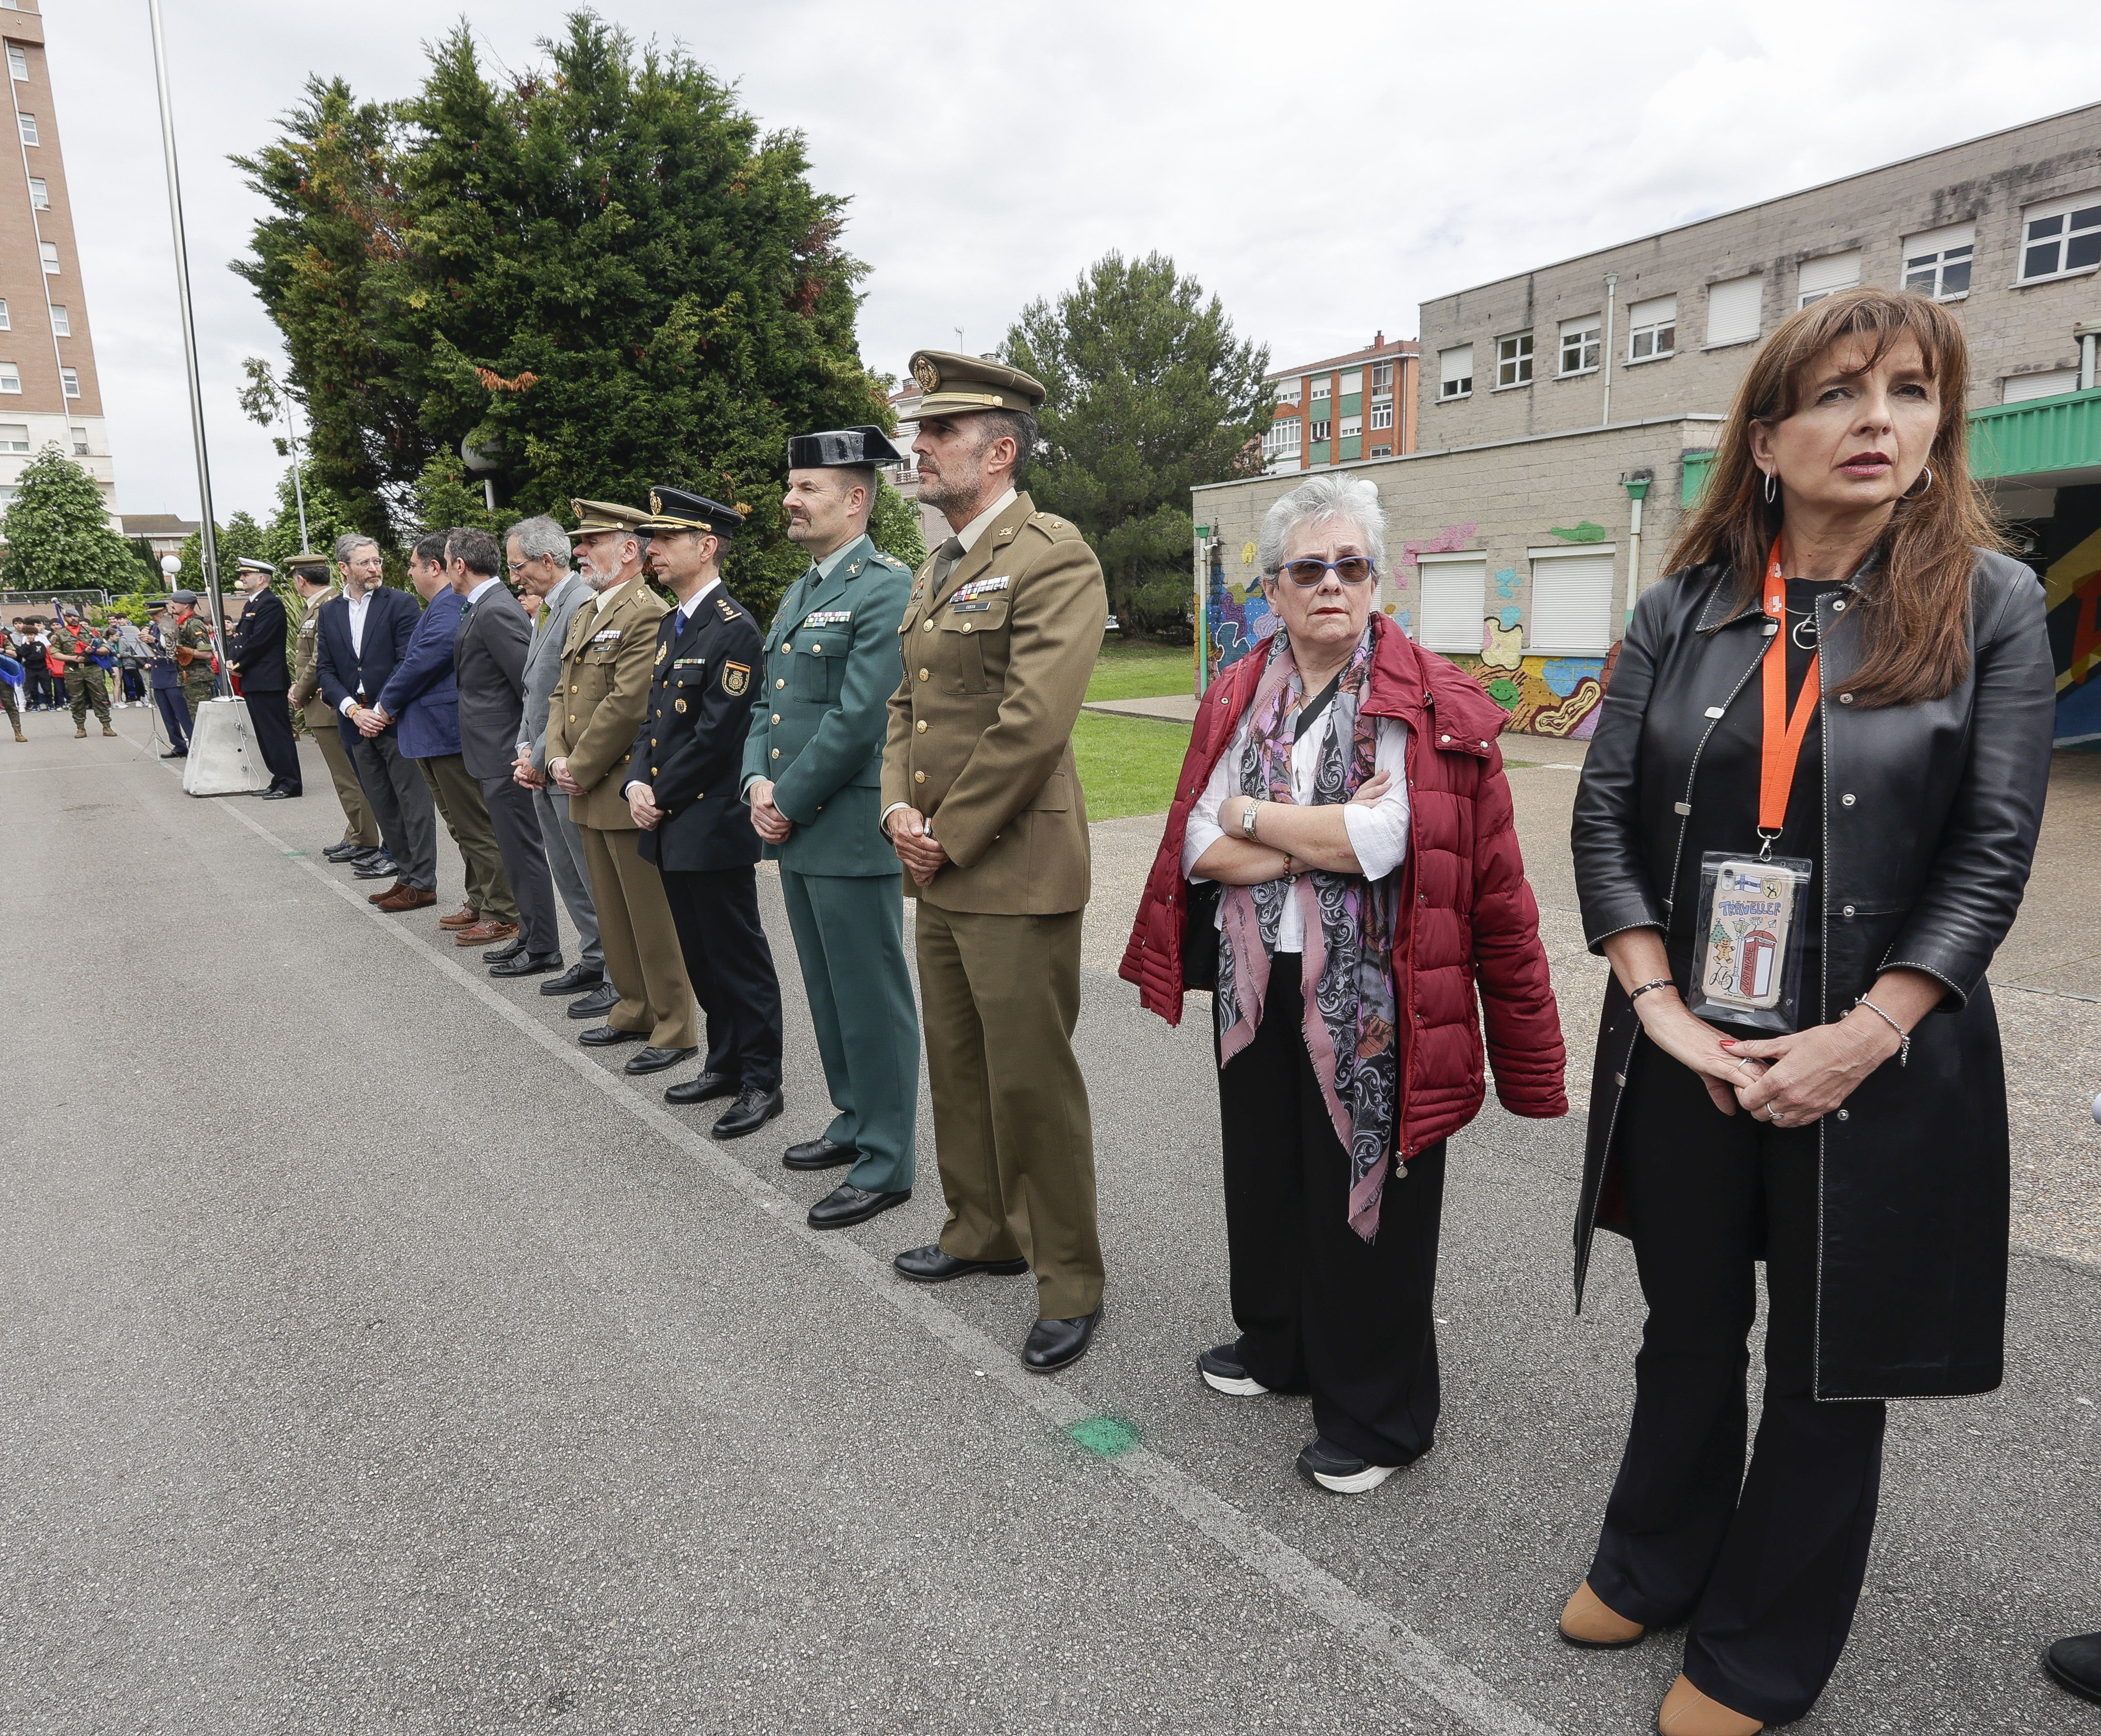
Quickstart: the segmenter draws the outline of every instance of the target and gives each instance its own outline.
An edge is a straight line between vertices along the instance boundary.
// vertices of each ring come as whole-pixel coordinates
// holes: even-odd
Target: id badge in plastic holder
[[[1793,1033],[1798,1026],[1805,923],[1812,918],[1807,896],[1814,865],[1805,858],[1759,857],[1755,853],[1709,852],[1702,858],[1696,976],[1687,1004],[1695,1015],[1779,1034]]]

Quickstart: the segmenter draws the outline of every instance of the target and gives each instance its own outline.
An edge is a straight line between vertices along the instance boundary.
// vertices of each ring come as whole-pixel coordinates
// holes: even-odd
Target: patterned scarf
[[[1348,1222],[1363,1240],[1374,1242],[1397,1112],[1396,994],[1391,961],[1397,901],[1396,876],[1369,884],[1359,875],[1311,870],[1261,885],[1226,888],[1221,901],[1222,928],[1215,1003],[1223,1065],[1251,1043],[1259,1024],[1285,900],[1297,898],[1303,921],[1303,1037],[1338,1140],[1350,1156]],[[1304,697],[1303,681],[1284,635],[1276,635],[1250,708],[1251,726],[1239,768],[1239,792],[1272,802],[1293,803],[1290,764],[1296,712]],[[1369,627],[1340,677],[1311,797],[1319,804],[1343,804],[1374,773],[1377,720],[1361,714],[1359,701],[1371,666],[1373,635]]]

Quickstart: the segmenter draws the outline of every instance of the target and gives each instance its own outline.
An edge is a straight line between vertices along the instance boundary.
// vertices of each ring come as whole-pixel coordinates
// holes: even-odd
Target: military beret
[[[639,528],[652,532],[698,531],[728,539],[743,527],[743,516],[737,509],[694,493],[661,485],[650,492],[651,516]]]
[[[647,516],[643,511],[617,503],[572,498],[571,507],[578,520],[578,528],[571,534],[572,538],[610,531],[633,531],[638,529]]]
[[[1033,415],[1046,398],[1046,388],[1036,379],[1002,363],[977,356],[922,349],[911,356],[910,370],[924,396],[910,414],[918,419],[1000,409]]]
[[[196,591],[187,589],[178,589],[171,594],[170,601],[175,604],[195,606],[198,600],[198,595]]]
[[[261,560],[241,556],[237,562],[238,569],[245,573],[259,573],[274,578],[277,569],[272,564]]]
[[[901,463],[905,460],[880,429],[869,424],[847,428],[791,436],[788,445],[790,468],[861,467]]]

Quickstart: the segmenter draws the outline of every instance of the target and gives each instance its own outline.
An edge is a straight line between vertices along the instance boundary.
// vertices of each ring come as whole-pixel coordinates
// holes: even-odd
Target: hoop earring
[[[1922,486],[1916,481],[1912,488],[1907,490],[1902,498],[1908,500],[1919,498],[1930,491],[1933,482],[1933,473],[1929,465],[1922,467]]]
[[[1765,502],[1769,505],[1775,503],[1776,493],[1776,485],[1775,473],[1767,472],[1764,476],[1763,492]]]

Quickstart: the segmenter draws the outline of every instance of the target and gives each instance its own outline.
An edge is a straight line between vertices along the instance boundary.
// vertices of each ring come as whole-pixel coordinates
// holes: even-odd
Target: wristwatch
[[[1258,804],[1254,799],[1250,799],[1243,811],[1241,828],[1243,839],[1250,840],[1258,840],[1256,816]]]

